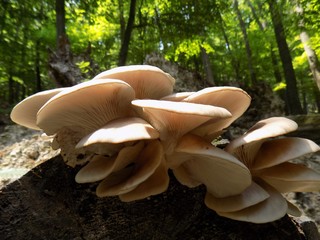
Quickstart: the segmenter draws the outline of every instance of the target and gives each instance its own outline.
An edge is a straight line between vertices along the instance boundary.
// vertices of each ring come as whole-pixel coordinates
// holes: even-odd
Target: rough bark
[[[279,53],[283,68],[284,75],[286,82],[287,87],[286,88],[286,104],[289,114],[303,114],[303,112],[299,97],[297,86],[295,73],[293,68],[292,61],[289,48],[287,44],[286,39],[285,33],[277,3],[275,0],[268,0],[271,16],[272,21],[273,25]]]
[[[219,239],[274,240],[292,240],[307,239],[296,221],[287,216],[275,222],[264,224],[255,224],[235,221],[220,217],[212,211],[205,207],[203,200],[205,192],[204,187],[190,189],[181,185],[172,176],[169,188],[165,193],[142,200],[124,204],[117,197],[97,198],[94,193],[96,184],[75,184],[74,179],[76,170],[66,166],[60,156],[58,156],[38,166],[18,180],[9,185],[0,192],[0,207],[1,213],[0,222],[1,240],[62,239],[138,239],[170,240],[177,239],[208,239],[215,240]]]
[[[136,0],[131,0],[130,3],[129,17],[127,23],[126,28],[124,33],[124,37],[122,43],[121,42],[121,47],[119,55],[119,59],[118,66],[122,66],[126,64],[127,57],[128,53],[131,36],[131,35],[133,28],[135,17],[135,12]]]
[[[81,71],[73,62],[73,56],[70,48],[70,44],[68,39],[66,35],[64,35],[59,38],[59,43],[57,51],[55,52],[51,50],[48,63],[50,77],[53,79],[58,87],[67,87],[75,85],[79,83],[82,79]]]
[[[202,46],[201,48],[201,55],[202,61],[204,68],[206,76],[207,83],[208,82],[213,86],[217,85],[215,83],[214,77],[211,66],[210,60],[208,55],[206,51]]]
[[[57,46],[59,46],[60,37],[65,35],[66,34],[65,25],[65,1],[63,0],[57,0],[55,1],[56,21],[56,38]]]

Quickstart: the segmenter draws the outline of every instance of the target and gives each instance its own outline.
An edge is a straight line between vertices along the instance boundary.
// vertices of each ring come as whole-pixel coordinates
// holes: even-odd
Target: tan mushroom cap
[[[163,159],[158,167],[152,175],[146,180],[139,185],[134,189],[131,191],[124,194],[119,195],[120,200],[124,202],[126,202],[138,200],[143,199],[150,196],[155,195],[162,193],[167,190],[169,183],[169,179],[168,170],[166,165],[164,159]]]
[[[261,170],[259,173],[259,177],[279,191],[283,193],[288,192],[307,192],[320,191],[320,173],[317,172],[309,168],[302,165],[286,162],[266,169]]]
[[[121,143],[131,141],[141,140],[148,139],[155,139],[159,137],[158,131],[154,129],[151,125],[142,119],[135,117],[129,118],[122,118],[111,121],[101,128],[94,132],[88,135],[81,139],[81,141],[77,144],[76,148],[82,147],[97,143]]]
[[[112,78],[119,79],[128,83],[134,89],[136,94],[136,98],[141,99],[159,99],[163,97],[172,93],[173,89],[173,85],[175,84],[175,80],[168,74],[164,72],[160,69],[156,67],[148,65],[132,65],[130,66],[123,66],[108,70],[97,75],[94,79],[101,79]]]
[[[220,149],[215,147],[200,137],[190,134],[185,134],[180,140],[175,149],[175,152],[170,156],[168,156],[168,166],[177,164],[179,167],[174,168],[174,171],[182,166],[184,170],[191,178],[205,185],[209,193],[216,197],[226,197],[240,194],[242,192],[251,185],[251,174],[247,167],[230,154]],[[176,161],[179,163],[174,163]]]
[[[239,211],[229,212],[216,212],[221,216],[222,216],[236,220],[249,222],[256,223],[265,223],[274,221],[279,219],[283,217],[287,213],[288,207],[287,202],[283,196],[277,191],[270,186],[266,186],[268,185],[264,183],[263,187],[268,193],[270,196],[265,200],[259,203]]]
[[[169,146],[166,151],[171,152],[170,148],[174,148],[174,141],[186,133],[197,127],[203,123],[211,119],[218,119],[231,117],[231,114],[226,109],[207,105],[183,102],[176,102],[160,100],[135,100],[131,103],[138,108],[135,109],[137,114],[150,123],[153,127],[159,131],[161,140],[165,140],[164,144]]]
[[[113,172],[119,171],[124,168],[131,163],[135,161],[142,150],[145,144],[141,141],[135,145],[122,148],[119,152],[117,156],[111,157],[106,157],[102,155],[97,155],[86,165],[82,168],[80,170],[77,174],[75,178],[76,182],[81,183],[95,182],[102,180],[108,176]]]
[[[15,106],[12,110],[10,116],[12,121],[20,125],[33,129],[37,130],[41,130],[37,125],[36,123],[37,113],[42,106],[51,98],[62,91],[66,89],[67,88],[58,88],[56,89],[48,90],[40,92],[37,93],[26,98]]]
[[[98,186],[96,190],[96,194],[100,197],[121,195],[129,192],[138,187],[142,183],[148,179],[154,173],[161,163],[163,156],[163,151],[161,143],[157,140],[152,140],[142,151],[140,155],[137,158],[133,166],[129,166],[123,169],[113,173],[104,179]]]
[[[320,147],[317,144],[310,140],[301,138],[293,138],[289,137],[287,138],[273,139],[265,142],[261,145],[260,149],[256,155],[252,169],[256,170],[274,166],[279,164],[285,162],[292,160],[307,154],[315,152],[320,151]]]
[[[246,111],[249,106],[251,101],[251,97],[243,90],[239,88],[233,87],[211,87],[200,90],[183,99],[183,101],[188,102],[202,104],[210,105],[218,107],[222,107],[228,110],[232,115],[232,117],[226,120],[220,121],[212,120],[205,123],[192,132],[196,134],[202,136],[210,135],[214,132],[219,131],[227,127],[238,118]]]
[[[273,117],[271,118],[265,119],[258,122],[252,127],[243,135],[235,139],[228,144],[225,150],[229,152],[233,152],[237,148],[245,144],[261,140],[264,140],[268,138],[280,136],[296,130],[298,126],[295,122],[287,118],[283,117]]]
[[[194,92],[180,92],[178,93],[174,93],[166,96],[160,99],[163,100],[170,101],[174,101],[178,102],[181,101],[186,98],[190,96],[190,95],[196,93]]]
[[[38,112],[37,121],[37,125],[49,135],[54,134],[64,127],[75,128],[84,132],[84,134],[94,131],[100,128],[110,121],[118,118],[130,116],[131,102],[134,99],[135,95],[133,88],[123,81],[112,79],[105,79],[103,80],[93,80],[76,85],[65,90],[51,98]]]
[[[240,194],[238,195],[222,198],[217,198],[215,197],[211,194],[207,192],[205,199],[205,204],[211,209],[218,212],[231,212],[238,211],[243,209],[254,205],[265,200],[270,196],[267,191],[264,190],[264,189],[254,182],[252,182],[252,184]]]

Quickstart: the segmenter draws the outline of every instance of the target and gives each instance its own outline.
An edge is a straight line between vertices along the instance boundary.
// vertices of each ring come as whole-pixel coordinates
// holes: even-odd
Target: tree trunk
[[[215,83],[215,82],[211,66],[209,57],[206,51],[203,47],[199,47],[201,48],[201,52],[202,64],[203,62],[204,69],[206,76],[206,82],[213,86],[217,85]]]
[[[142,239],[167,240],[185,239],[192,240],[200,239],[221,240],[229,239],[248,240],[281,240],[307,240],[299,224],[287,216],[275,222],[264,224],[255,224],[230,220],[219,216],[213,211],[208,209],[203,202],[205,191],[205,187],[190,188],[180,185],[171,175],[171,182],[169,188],[165,193],[150,197],[147,199],[123,204],[117,197],[97,198],[94,192],[96,184],[77,184],[74,180],[76,170],[65,165],[62,158],[58,156],[38,166],[22,177],[1,190],[0,195],[0,202],[1,216],[0,221],[1,239],[8,240],[28,240],[41,239],[45,240],[62,239],[123,239],[138,240]]]
[[[127,23],[126,28],[124,34],[124,38],[121,44],[121,49],[120,49],[118,66],[122,66],[126,64],[127,56],[128,53],[131,36],[131,35],[133,28],[135,16],[135,12],[136,0],[131,0],[130,5],[129,17]]]
[[[231,58],[231,63],[234,70],[235,75],[235,79],[238,83],[239,82],[241,78],[240,75],[239,62],[234,56],[232,52],[232,51],[229,40],[224,27],[224,22],[221,15],[220,11],[219,10],[217,15],[220,27],[221,30],[225,41],[228,52]]]
[[[36,43],[36,50],[35,48],[36,54],[35,64],[36,80],[36,92],[38,92],[42,91],[41,80],[40,63],[40,53],[39,46],[40,48],[40,43],[38,40]]]
[[[277,4],[275,0],[268,0],[274,31],[283,68],[285,78],[287,87],[286,88],[286,108],[288,109],[289,113],[294,115],[297,114],[303,114],[303,110],[301,106],[297,87],[296,78],[292,63],[292,59],[290,53],[289,48],[286,41],[286,38],[281,18],[279,10]]]
[[[57,0],[55,1],[56,13],[56,39],[57,49],[59,45],[59,38],[65,35],[66,35],[65,24],[65,1],[63,0]]]
[[[249,41],[247,33],[245,24],[242,18],[242,16],[238,6],[238,1],[236,0],[234,0],[234,8],[236,12],[239,23],[244,40],[246,51],[248,67],[250,78],[249,86],[251,84],[256,84],[257,82],[255,70],[253,64],[252,56],[252,52]]]

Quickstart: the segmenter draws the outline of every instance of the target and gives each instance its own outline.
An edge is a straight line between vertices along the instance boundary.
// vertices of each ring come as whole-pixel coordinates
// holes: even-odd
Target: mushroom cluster
[[[283,117],[266,119],[259,122],[242,136],[233,140],[224,148],[212,144],[229,126],[246,111],[250,104],[251,98],[244,90],[234,87],[211,87],[195,92],[173,93],[174,79],[157,67],[145,65],[134,65],[115,68],[101,73],[91,80],[74,86],[39,92],[25,99],[13,108],[10,118],[15,122],[29,128],[41,130],[46,134],[53,136],[52,148],[61,149],[61,154],[67,164],[73,167],[77,165],[83,166],[74,179],[79,183],[99,182],[96,191],[98,197],[117,196],[123,201],[127,202],[141,199],[164,192],[169,186],[169,169],[181,184],[191,187],[205,185],[207,192],[204,203],[220,215],[233,219],[258,223],[269,222],[280,218],[287,213],[295,215],[299,215],[299,210],[284,198],[280,193],[291,191],[320,191],[320,174],[304,166],[292,163],[288,161],[309,153],[319,151],[320,147],[308,139],[294,138],[285,138],[280,136],[296,129],[296,123]]]

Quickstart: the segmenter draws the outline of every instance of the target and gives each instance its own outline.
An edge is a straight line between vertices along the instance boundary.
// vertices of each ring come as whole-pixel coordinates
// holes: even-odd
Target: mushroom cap
[[[298,158],[307,154],[315,152],[320,151],[320,147],[312,141],[307,139],[290,137],[285,137],[287,138],[274,139],[263,142],[260,148],[255,157],[254,163],[251,169],[257,170],[270,167]]]
[[[40,92],[39,92],[28,97],[23,100],[14,107],[11,112],[10,117],[12,121],[20,125],[33,129],[37,130],[41,130],[37,125],[36,123],[37,113],[42,106],[51,98],[65,89],[66,88],[58,88],[56,89],[48,90]]]
[[[238,195],[227,197],[221,198],[217,198],[215,197],[211,194],[207,192],[205,198],[205,204],[211,209],[218,212],[231,212],[238,211],[243,209],[254,205],[265,200],[270,196],[267,191],[264,190],[264,189],[254,182],[252,182],[252,184],[240,194]]]
[[[60,129],[63,127],[68,127],[72,129],[76,128],[86,134],[96,130],[103,126],[110,121],[118,118],[130,116],[131,101],[135,97],[133,88],[123,81],[112,79],[105,79],[103,80],[93,80],[70,87],[56,95],[46,102],[42,108],[38,111],[37,120],[37,125],[49,135],[55,134]]]
[[[138,115],[139,115],[148,122],[156,129],[159,131],[161,140],[165,140],[172,141],[178,138],[188,132],[205,122],[211,119],[227,118],[232,116],[226,109],[207,105],[183,102],[176,102],[160,100],[135,100],[131,102],[136,107],[135,109]],[[173,148],[175,144],[172,145],[172,142],[168,142]]]
[[[144,143],[141,141],[135,145],[122,148],[119,152],[117,156],[110,157],[106,157],[102,155],[97,155],[93,157],[93,159],[78,172],[75,178],[76,182],[81,183],[95,182],[102,180],[108,176],[113,172],[118,171],[124,168],[136,160],[144,146]]]
[[[137,187],[142,183],[148,179],[156,170],[161,163],[163,156],[163,151],[161,143],[157,140],[151,140],[148,144],[141,152],[134,163],[136,163],[132,166],[129,166],[118,171],[114,172],[104,179],[98,186],[96,190],[96,193],[98,197],[121,195],[127,193],[131,191]]]
[[[258,122],[245,133],[241,136],[233,140],[226,146],[225,150],[229,152],[233,152],[237,148],[245,144],[246,144],[262,140],[266,140],[268,138],[280,136],[288,133],[297,129],[298,125],[293,121],[287,118],[283,117],[273,117],[271,118],[265,119]]]
[[[266,184],[262,184],[262,187],[267,191],[270,196],[265,200],[259,203],[243,209],[238,211],[230,212],[216,212],[221,216],[222,216],[236,220],[249,222],[256,223],[265,223],[274,221],[279,219],[283,217],[287,213],[288,209],[287,201],[285,199],[281,194],[270,186]]]
[[[160,99],[163,100],[170,101],[174,101],[178,102],[181,101],[186,98],[192,94],[196,93],[194,92],[181,92],[177,93],[174,93],[166,96]]]
[[[225,120],[220,121],[212,120],[207,122],[203,124],[192,132],[200,136],[204,136],[212,134],[214,132],[219,131],[227,127],[238,118],[246,111],[249,106],[251,101],[251,97],[243,90],[239,88],[233,87],[209,87],[192,94],[182,100],[182,101],[186,102],[202,104],[210,105],[218,107],[222,107],[228,110],[233,116]]]
[[[163,97],[172,93],[175,82],[174,78],[160,69],[156,67],[148,65],[133,65],[129,66],[124,66],[111,69],[101,73],[97,75],[94,79],[101,79],[112,78],[119,79],[128,83],[134,89],[136,94],[136,98],[141,99],[159,99]]]
[[[151,125],[142,119],[135,117],[125,118],[116,119],[111,121],[101,128],[90,134],[81,139],[79,143],[77,144],[76,148],[87,146],[96,143],[121,143],[125,142],[132,141],[147,139],[155,139],[159,137],[158,131],[154,129]]]
[[[320,191],[320,173],[317,172],[303,165],[286,162],[281,164],[268,168],[259,171],[259,177],[279,191],[283,193],[288,192],[305,192]]]
[[[182,168],[186,175],[190,175],[190,178],[205,185],[209,193],[216,197],[224,197],[238,195],[251,185],[251,174],[247,167],[230,154],[220,149],[213,146],[209,143],[198,136],[190,134],[185,134],[180,140],[177,145],[173,154],[168,156],[167,157],[169,166],[174,166],[173,171],[177,169]]]
[[[152,175],[146,180],[140,184],[134,189],[131,191],[124,194],[119,195],[120,200],[124,202],[126,202],[138,200],[143,199],[152,195],[156,195],[161,193],[167,190],[169,183],[169,178],[167,166],[166,166],[164,158],[163,158],[160,164]]]

